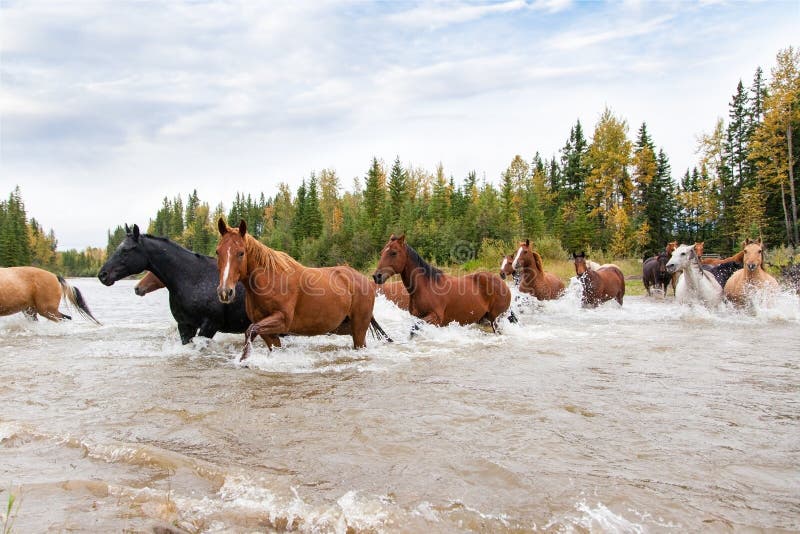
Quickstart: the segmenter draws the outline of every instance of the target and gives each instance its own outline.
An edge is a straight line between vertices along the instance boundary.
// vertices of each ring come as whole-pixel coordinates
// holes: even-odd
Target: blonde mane
[[[299,270],[304,268],[302,265],[286,253],[272,249],[261,243],[248,233],[245,237],[245,247],[248,258],[248,263],[252,262],[252,264],[269,270],[282,272]]]

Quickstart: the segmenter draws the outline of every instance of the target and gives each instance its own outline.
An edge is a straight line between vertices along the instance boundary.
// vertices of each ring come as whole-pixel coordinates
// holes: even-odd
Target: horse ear
[[[397,240],[400,245],[404,245],[405,243],[405,233],[398,238],[397,239]]]
[[[131,234],[131,230],[128,225],[126,222],[124,227],[126,235],[130,235]]]
[[[526,247],[529,247],[530,245],[530,240],[528,239],[526,239],[525,243]]]
[[[227,232],[227,225],[224,220],[224,218],[220,217],[218,221],[218,229],[220,233],[220,235],[225,235]]]
[[[239,232],[240,236],[244,237],[246,233],[247,229],[246,221],[243,219],[240,220],[239,228]]]
[[[133,239],[136,241],[138,241],[140,236],[140,232],[139,228],[137,224],[134,224],[133,229]]]

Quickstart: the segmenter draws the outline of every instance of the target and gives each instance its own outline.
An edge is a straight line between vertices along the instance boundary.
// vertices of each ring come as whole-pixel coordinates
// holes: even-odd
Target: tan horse
[[[270,350],[274,346],[280,346],[278,335],[287,334],[309,336],[333,333],[352,336],[354,348],[366,347],[366,333],[370,326],[385,334],[372,316],[375,292],[368,278],[349,266],[310,268],[304,266],[286,254],[267,247],[247,233],[245,221],[241,221],[238,228],[230,228],[221,217],[217,223],[221,238],[217,248],[219,276],[218,296],[222,303],[233,302],[237,282],[241,281],[246,291],[245,305],[247,316],[253,322],[245,333],[246,340],[240,361],[246,359],[256,336],[262,336]]]
[[[376,283],[383,284],[393,275],[399,274],[404,285],[410,296],[409,312],[413,315],[437,326],[444,326],[454,321],[462,325],[473,324],[487,319],[496,332],[496,319],[510,307],[511,292],[507,285],[496,275],[486,272],[475,273],[462,276],[450,276],[424,261],[413,248],[406,244],[405,236],[397,237],[392,235],[382,251],[380,260],[373,277]]]
[[[526,238],[526,241],[520,244],[512,264],[513,270],[521,269],[522,273],[519,288],[521,292],[528,293],[540,300],[550,300],[559,298],[564,292],[565,286],[562,280],[557,276],[544,270],[541,256],[530,248],[530,240]]]
[[[743,257],[744,268],[737,271],[729,278],[724,287],[724,292],[727,299],[738,306],[744,306],[755,291],[763,291],[776,292],[780,289],[776,279],[764,270],[763,246],[761,241],[752,241],[748,239],[744,244]]]
[[[58,308],[62,297],[74,306],[84,318],[100,324],[90,311],[81,293],[78,289],[71,286],[61,277],[39,268],[33,267],[9,267],[0,269],[0,316],[22,312],[34,320],[38,314],[52,321],[59,321],[65,319],[71,319],[71,316],[61,313]]]
[[[138,282],[134,288],[135,295],[143,296],[149,293],[165,287],[165,285],[156,275],[147,270],[145,276]]]

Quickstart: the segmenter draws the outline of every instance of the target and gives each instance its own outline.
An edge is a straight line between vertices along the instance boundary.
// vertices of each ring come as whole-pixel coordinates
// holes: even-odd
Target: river
[[[93,279],[72,279],[103,326],[92,325],[77,314],[71,323],[29,322],[22,315],[0,318],[0,499],[4,511],[9,490],[18,497],[14,527],[17,532],[74,531],[78,532],[151,531],[156,526],[191,532],[238,532],[294,530],[304,532],[728,532],[749,528],[800,531],[800,301],[788,292],[754,311],[709,310],[678,306],[669,298],[627,297],[622,308],[612,302],[592,311],[581,309],[574,284],[562,300],[543,304],[517,301],[520,324],[503,323],[501,336],[477,327],[427,327],[410,340],[411,317],[379,297],[374,314],[396,344],[368,339],[368,349],[353,351],[348,337],[284,338],[284,347],[271,352],[257,340],[247,369],[235,364],[244,336],[223,334],[181,346],[164,290],[139,298],[128,280],[106,288]]]

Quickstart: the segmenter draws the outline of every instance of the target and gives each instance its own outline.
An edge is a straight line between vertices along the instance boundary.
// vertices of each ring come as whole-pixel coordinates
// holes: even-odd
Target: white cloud
[[[527,4],[524,0],[509,0],[499,3],[474,4],[454,1],[433,3],[425,2],[411,9],[391,14],[387,18],[390,22],[403,25],[433,29],[445,27],[450,25],[472,21],[491,15],[511,13],[526,8]],[[545,2],[549,8],[551,4],[561,2],[556,0]]]

